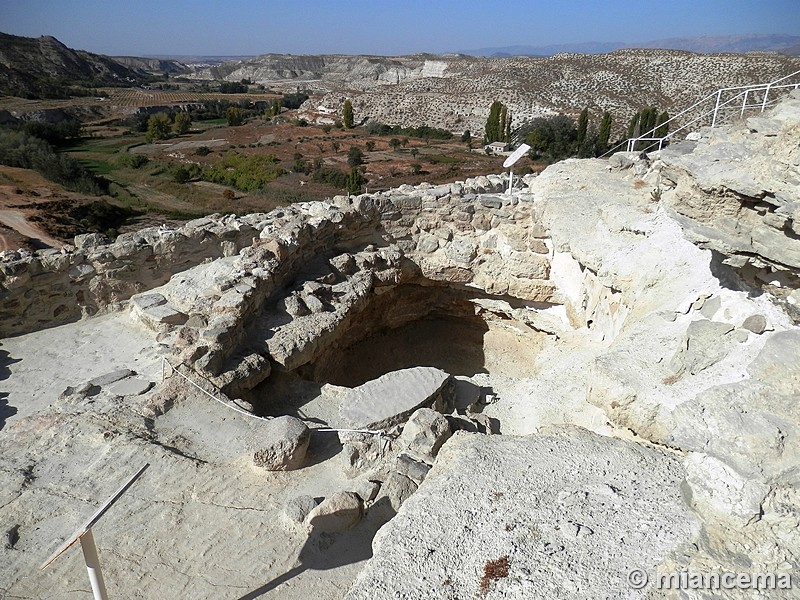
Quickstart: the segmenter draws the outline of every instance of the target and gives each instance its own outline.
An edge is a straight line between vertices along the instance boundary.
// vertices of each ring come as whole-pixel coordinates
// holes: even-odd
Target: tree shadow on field
[[[377,530],[396,515],[387,497],[384,497],[370,507],[364,518],[352,529],[339,533],[329,533],[312,531],[299,553],[293,568],[256,589],[240,597],[239,600],[253,600],[261,597],[278,588],[295,577],[308,570],[324,571],[366,560],[372,557],[372,541]],[[280,597],[279,591],[276,597]]]

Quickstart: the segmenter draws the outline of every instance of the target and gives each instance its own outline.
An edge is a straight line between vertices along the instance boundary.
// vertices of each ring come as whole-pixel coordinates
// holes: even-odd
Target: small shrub
[[[195,155],[200,156],[207,156],[211,151],[210,147],[204,146],[199,146],[195,151]]]
[[[124,153],[119,156],[117,163],[120,167],[127,168],[138,169],[148,164],[149,160],[146,156],[135,154]]]

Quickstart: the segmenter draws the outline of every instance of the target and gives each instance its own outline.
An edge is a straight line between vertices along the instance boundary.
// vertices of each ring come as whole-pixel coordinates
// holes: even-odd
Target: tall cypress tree
[[[345,128],[349,129],[354,127],[354,123],[353,108],[350,100],[346,99],[343,106],[342,117],[342,122]]]
[[[586,139],[587,130],[588,126],[588,107],[582,110],[579,117],[577,127],[577,138],[576,142],[579,149],[582,147]]]
[[[641,135],[645,135],[648,137],[653,137],[653,132],[652,131],[656,125],[658,114],[656,107],[648,107],[642,111],[640,132],[641,130]]]
[[[510,144],[511,142],[511,129],[512,117],[510,109],[507,113],[506,123],[505,124],[504,139],[505,143]]]
[[[665,123],[670,119],[668,112],[664,110],[659,116],[657,120],[656,125],[655,137],[663,138],[668,134],[669,130],[669,124]]]
[[[485,128],[485,135],[484,142],[487,144],[497,141],[501,139],[502,130],[500,126],[501,113],[504,107],[500,101],[494,101],[490,107],[490,111]]]
[[[612,119],[610,112],[606,111],[603,115],[601,121],[598,134],[596,150],[597,155],[605,153],[607,149],[611,131]]]
[[[639,124],[641,116],[641,111],[638,111],[631,119],[628,126],[627,133],[627,137],[630,138],[637,137],[639,134]]]

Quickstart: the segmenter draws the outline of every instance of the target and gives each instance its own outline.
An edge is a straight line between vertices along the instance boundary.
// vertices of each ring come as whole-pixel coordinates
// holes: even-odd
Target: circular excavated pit
[[[477,315],[457,316],[434,314],[395,328],[376,332],[348,347],[328,352],[307,369],[300,370],[303,374],[318,382],[348,387],[355,387],[391,371],[419,366],[437,367],[455,376],[471,377],[480,373],[495,373],[511,377],[529,375],[532,362],[539,350],[544,336],[519,323],[495,317],[487,320]]]
[[[273,371],[270,377],[251,391],[247,398],[259,412],[266,415],[291,414],[329,424],[336,423],[343,388],[353,388],[395,370],[421,366],[436,367],[462,379],[476,378],[476,386],[485,388],[486,377],[496,375],[505,378],[527,378],[533,376],[532,366],[548,336],[504,315],[489,312],[472,301],[483,297],[476,290],[443,286],[401,285],[372,296],[370,303],[343,328],[335,342],[329,344],[310,362],[290,372]]]

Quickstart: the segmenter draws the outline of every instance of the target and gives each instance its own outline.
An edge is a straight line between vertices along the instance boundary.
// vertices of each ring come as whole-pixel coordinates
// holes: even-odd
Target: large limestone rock
[[[800,125],[800,91],[792,91],[791,96],[771,111],[756,119],[748,120],[747,127],[726,127],[702,130],[701,142],[677,144],[662,151],[655,169],[676,186],[674,191],[664,195],[664,200],[693,239],[743,263],[748,262],[758,266],[767,264],[779,270],[791,269],[796,275],[800,266],[800,245],[797,216],[800,205],[797,194],[797,186],[800,181],[800,157],[791,141]]]
[[[270,471],[287,471],[302,468],[305,463],[306,454],[310,441],[310,431],[306,425],[298,419],[288,416],[281,416],[266,422],[251,435],[250,444],[254,465]]]
[[[352,492],[339,492],[325,499],[309,513],[306,519],[307,525],[317,531],[327,533],[338,533],[354,527],[362,518],[364,510],[363,503],[360,497]]]
[[[453,395],[451,376],[442,370],[432,367],[415,367],[391,372],[354,389],[342,399],[341,417],[355,428],[377,429],[402,422],[414,411],[423,406],[439,406],[443,408],[452,403]]]
[[[626,574],[636,567],[652,574],[671,552],[693,538],[699,525],[684,501],[680,487],[685,474],[677,457],[636,444],[602,437],[572,426],[537,435],[523,437],[455,435],[442,449],[432,470],[417,491],[405,502],[398,515],[378,533],[373,543],[375,555],[344,597],[348,600],[373,600],[403,598],[490,598],[549,599],[644,598],[648,589],[634,590],[627,582]],[[485,579],[487,564],[506,562],[508,568],[501,577]]]
[[[410,416],[398,441],[398,446],[406,450],[412,455],[427,463],[432,464],[441,447],[451,435],[451,428],[446,418],[440,413],[428,408],[420,408]]]

